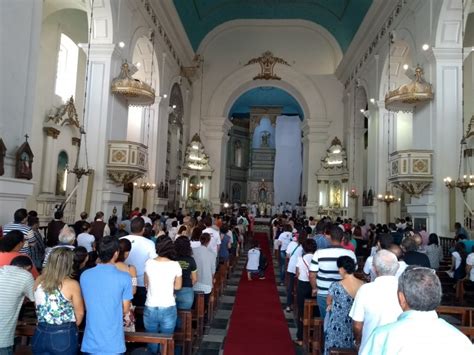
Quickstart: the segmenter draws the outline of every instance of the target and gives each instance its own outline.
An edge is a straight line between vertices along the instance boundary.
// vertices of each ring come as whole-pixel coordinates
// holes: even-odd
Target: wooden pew
[[[204,330],[205,308],[205,297],[203,292],[195,292],[194,295],[195,299],[192,311],[192,316],[193,328],[195,325],[196,333],[196,340],[200,340],[203,336]]]
[[[154,333],[132,332],[125,332],[125,342],[130,343],[149,343],[160,344],[160,350],[163,355],[174,355],[174,342],[173,335],[167,335]],[[31,354],[31,348],[25,346],[23,343],[24,338],[31,338],[34,334],[36,327],[35,325],[18,325],[16,328],[16,336],[22,338],[22,344],[19,348],[15,353],[22,354]]]
[[[443,306],[439,306],[436,310],[439,316],[443,315],[447,315],[458,319],[460,323],[459,325],[462,326],[470,326],[471,320],[471,315],[472,309],[470,308],[463,307]]]
[[[321,318],[315,318],[314,314],[317,304],[315,299],[306,299],[304,304],[303,321],[303,348],[307,353],[319,355],[322,350],[322,345],[324,340],[323,329],[324,320]]]
[[[474,342],[474,327],[459,326],[458,329],[472,341],[470,342]]]

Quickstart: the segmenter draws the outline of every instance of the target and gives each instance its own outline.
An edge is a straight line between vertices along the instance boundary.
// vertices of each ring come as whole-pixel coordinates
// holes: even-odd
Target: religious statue
[[[266,202],[267,198],[267,193],[265,189],[263,188],[262,187],[259,191],[259,202]]]
[[[15,177],[21,179],[26,179],[28,180],[32,179],[32,164],[34,156],[28,142],[29,135],[25,135],[26,141],[18,148],[16,155],[16,172]]]
[[[261,136],[261,147],[269,147],[270,145],[269,141],[270,139],[271,133],[267,131],[264,131]]]

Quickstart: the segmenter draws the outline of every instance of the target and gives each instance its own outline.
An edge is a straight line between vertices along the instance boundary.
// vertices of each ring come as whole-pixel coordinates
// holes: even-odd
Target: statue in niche
[[[267,194],[265,189],[263,188],[262,187],[259,191],[259,202],[266,202],[267,198]]]
[[[271,133],[267,131],[264,131],[261,136],[261,147],[269,147],[269,144]]]
[[[19,179],[26,179],[28,180],[32,179],[32,164],[34,156],[28,142],[29,135],[25,135],[26,141],[18,148],[16,155],[16,172],[15,177]]]

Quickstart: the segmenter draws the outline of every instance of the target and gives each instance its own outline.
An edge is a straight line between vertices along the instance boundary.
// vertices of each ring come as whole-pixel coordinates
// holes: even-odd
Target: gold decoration
[[[432,182],[430,181],[400,181],[398,182],[394,182],[394,185],[405,192],[414,197],[420,197],[425,190],[430,187],[430,186]]]
[[[281,80],[281,78],[274,73],[274,68],[277,63],[289,66],[289,65],[284,59],[274,56],[272,52],[266,51],[259,57],[251,59],[246,65],[257,64],[257,62],[260,66],[262,72],[253,78],[253,80]]]
[[[152,105],[155,101],[155,91],[151,86],[139,80],[134,78],[130,75],[128,62],[124,62],[121,67],[121,72],[119,76],[112,81],[111,90],[113,94],[122,95],[127,101],[129,105],[136,106],[147,106]]]
[[[46,134],[48,137],[52,137],[53,139],[57,139],[60,133],[61,132],[57,129],[53,127],[44,127],[43,129]]]
[[[79,120],[75,106],[73,96],[71,96],[69,100],[63,105],[56,109],[56,113],[48,115],[48,121],[52,121],[56,124],[62,126],[66,124],[80,128]],[[65,120],[64,118],[67,114],[67,118]]]
[[[415,70],[415,79],[408,84],[405,84],[394,90],[388,92],[385,97],[385,108],[394,111],[412,111],[414,107],[420,104],[425,103],[433,99],[433,95],[432,86],[423,79],[423,72],[422,68],[418,67]]]

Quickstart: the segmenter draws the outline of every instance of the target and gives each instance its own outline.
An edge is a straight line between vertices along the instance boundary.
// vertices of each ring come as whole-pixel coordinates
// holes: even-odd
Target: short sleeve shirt
[[[468,255],[466,262],[466,264],[472,266],[471,270],[470,271],[470,280],[474,282],[474,252]]]
[[[281,246],[280,250],[285,252],[288,246],[292,240],[292,233],[290,232],[283,232],[283,234],[282,232],[278,238],[278,242],[279,240],[281,244]]]
[[[83,272],[80,279],[81,289],[85,303],[86,309],[86,325],[81,350],[86,353],[102,354],[107,353],[122,353],[126,352],[123,323],[123,301],[130,300],[133,298],[132,289],[132,280],[128,273],[118,270],[114,265],[106,264],[100,264],[95,267]]]
[[[145,264],[148,259],[156,258],[155,243],[152,241],[142,236],[130,235],[123,237],[130,241],[132,245],[132,248],[128,257],[125,261],[128,264],[132,265],[136,268],[137,272],[137,286],[144,287],[144,280]]]
[[[298,268],[299,272],[298,280],[304,282],[309,282],[309,269],[313,255],[314,254],[305,254],[304,256],[300,256],[298,257],[296,267]]]
[[[300,257],[301,256],[303,251],[302,247],[298,242],[292,241],[288,246],[286,250],[287,256],[289,259],[287,270],[289,272],[295,274],[296,272],[296,264],[299,256]]]
[[[182,271],[182,287],[193,287],[191,276],[191,273],[197,271],[197,266],[195,261],[193,257],[189,256],[190,257],[179,257],[175,260],[180,264]]]

